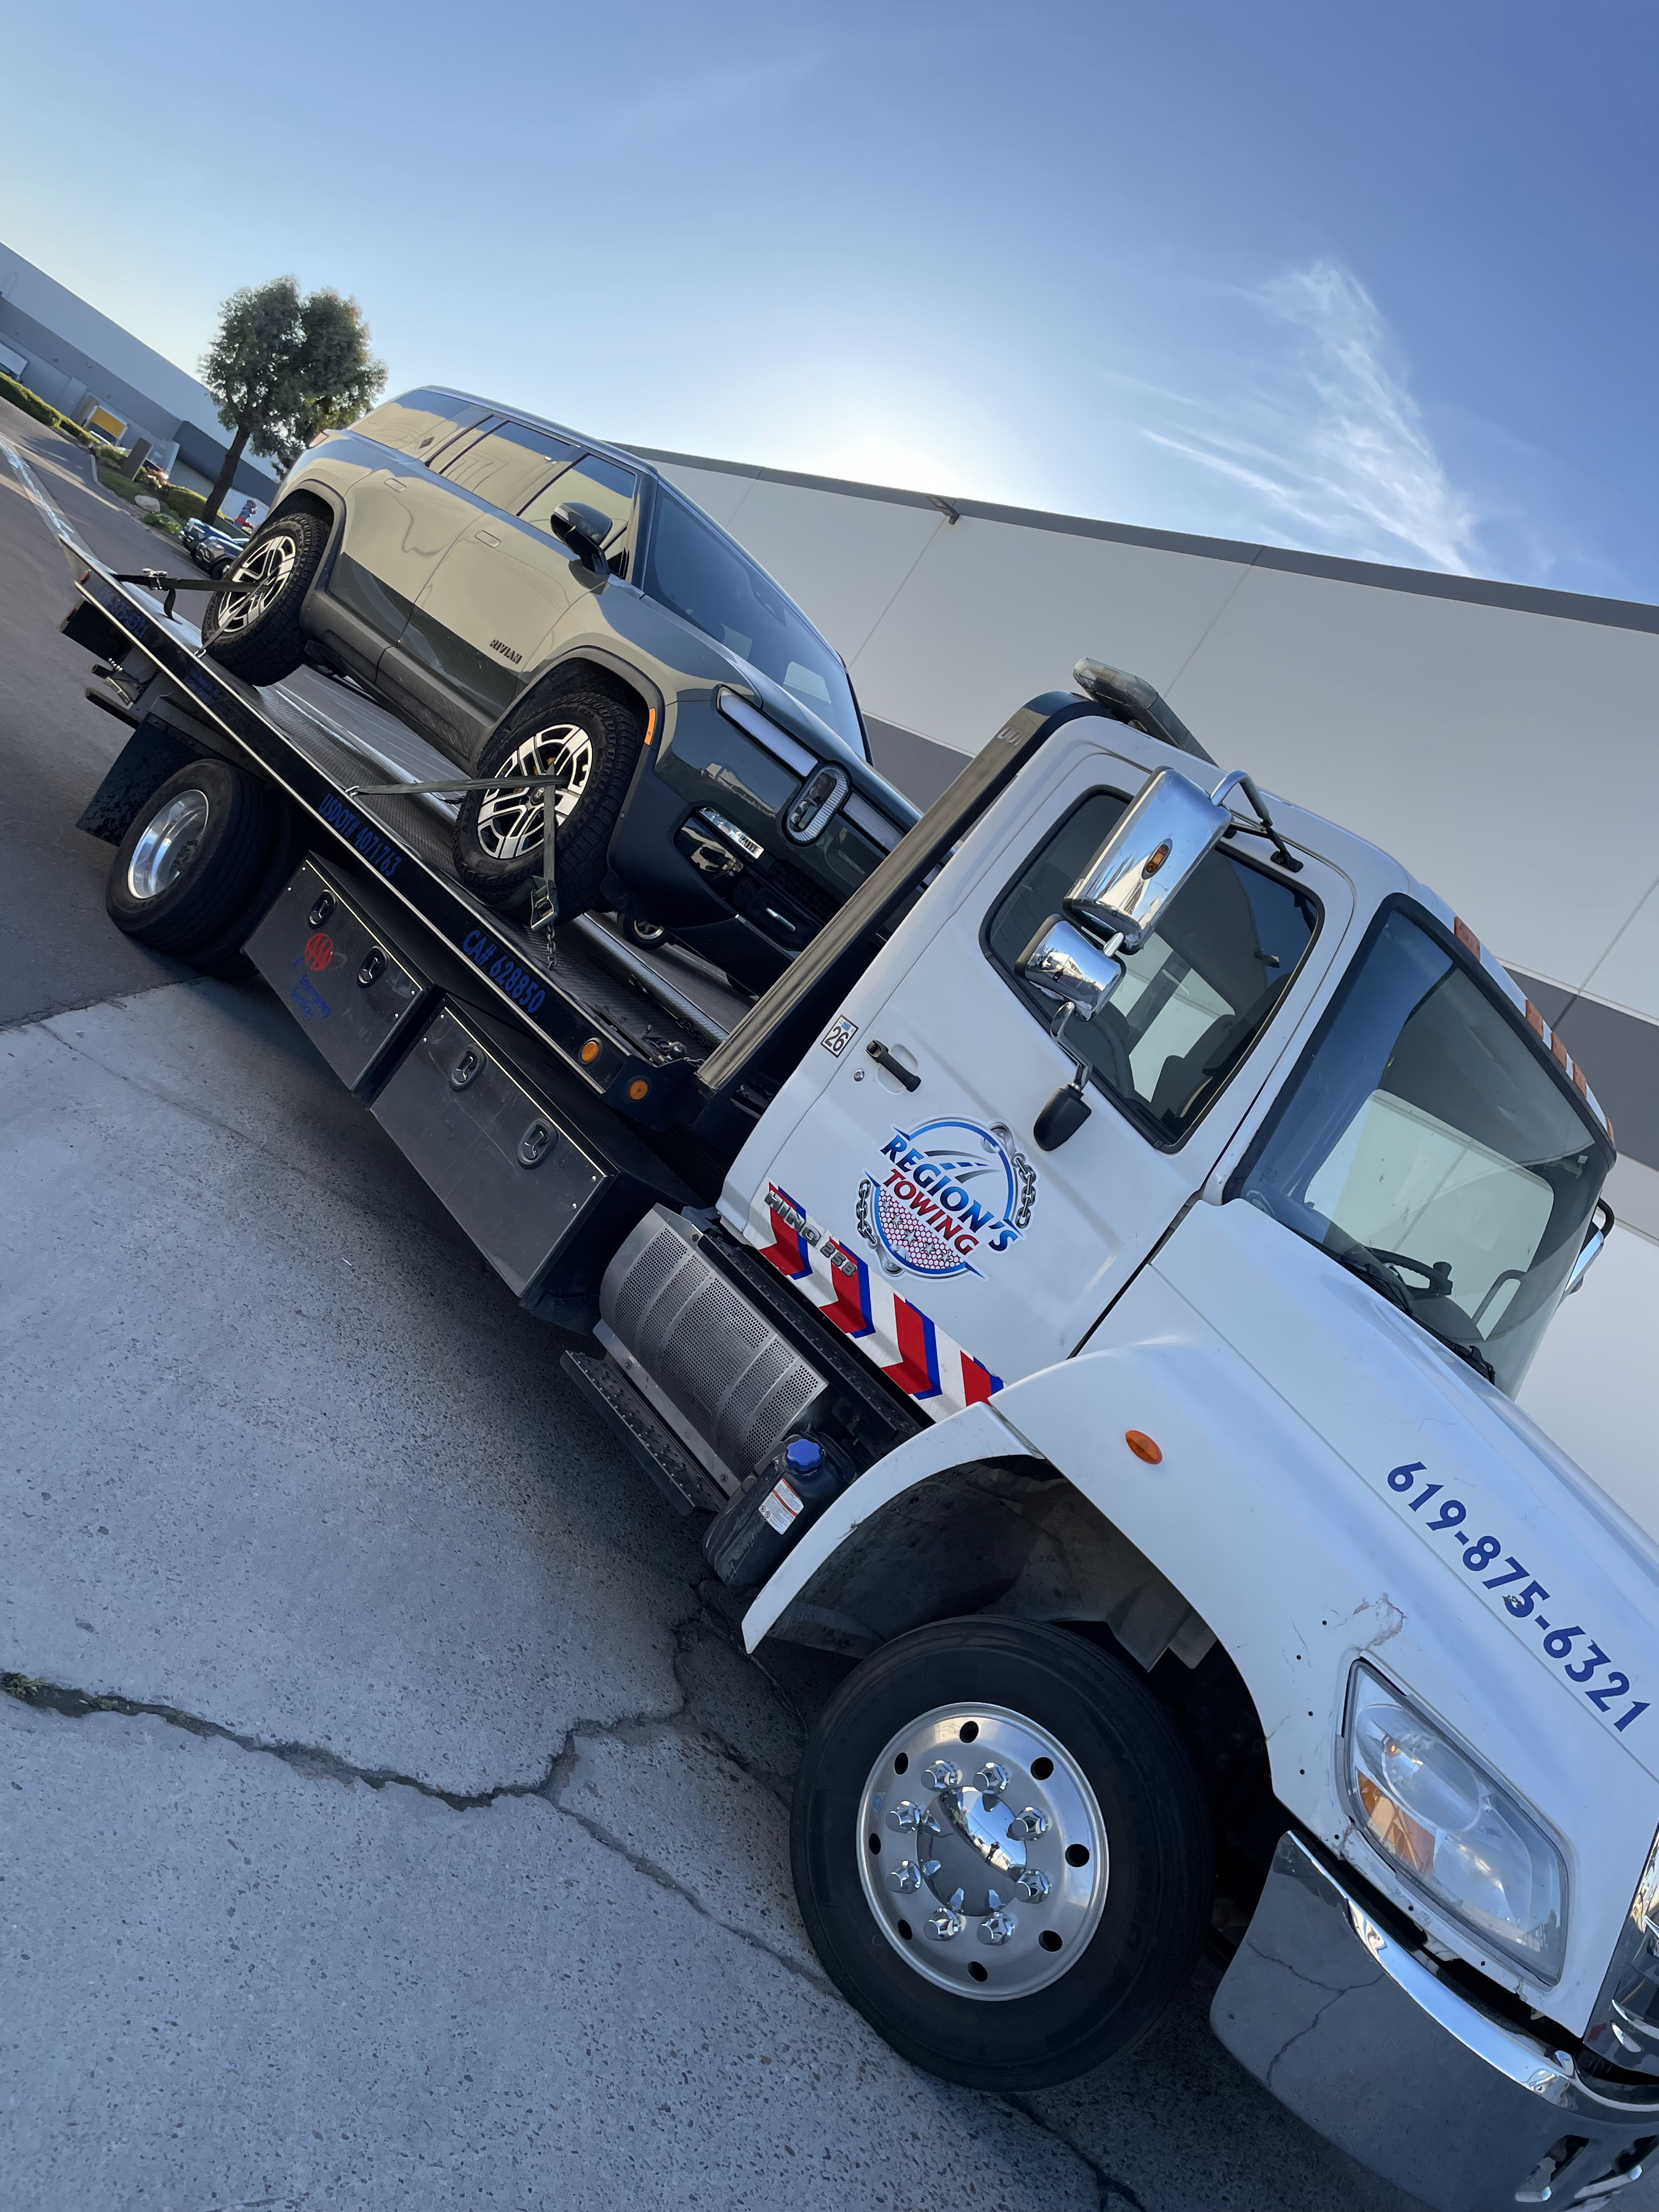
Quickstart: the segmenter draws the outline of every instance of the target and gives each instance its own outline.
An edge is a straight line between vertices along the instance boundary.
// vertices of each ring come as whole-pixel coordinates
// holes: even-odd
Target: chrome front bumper
[[[1224,2045],[1297,2116],[1370,2169],[1442,2212],[1505,2212],[1516,2204],[1589,2207],[1605,2202],[1624,2212],[1648,2203],[1659,2158],[1659,2094],[1583,2079],[1570,2059],[1486,2014],[1382,1930],[1339,1879],[1293,1835],[1281,1837],[1258,1909],[1212,2002],[1211,2024]],[[1647,2185],[1635,2188],[1644,2155],[1650,2163]]]

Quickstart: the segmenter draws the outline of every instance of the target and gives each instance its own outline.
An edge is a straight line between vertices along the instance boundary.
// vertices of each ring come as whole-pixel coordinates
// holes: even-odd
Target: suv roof
[[[484,395],[434,383],[419,387],[483,407],[490,412],[548,430],[578,443],[586,450],[611,457],[659,482],[665,482],[659,468],[634,452],[611,441],[602,440],[551,418],[544,417],[523,407],[495,400]]]

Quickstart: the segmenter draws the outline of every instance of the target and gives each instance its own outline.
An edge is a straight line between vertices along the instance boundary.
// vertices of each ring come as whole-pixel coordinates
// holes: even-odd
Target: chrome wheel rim
[[[266,539],[233,568],[216,612],[216,625],[220,635],[246,630],[261,617],[285,586],[297,558],[297,545],[291,537],[281,533]]]
[[[1079,1960],[1099,1924],[1110,1876],[1108,1842],[1097,1801],[1080,1767],[1058,1739],[1039,1724],[1006,1708],[956,1705],[927,1711],[894,1735],[872,1768],[860,1799],[855,1846],[866,1899],[889,1942],[918,1975],[955,1995],[990,2002],[1028,1996],[1059,1980]]]
[[[170,887],[195,854],[210,815],[209,799],[202,791],[192,789],[176,793],[146,826],[135,847],[127,872],[128,889],[134,898],[144,902],[159,896]]]
[[[505,777],[538,776],[552,781],[556,826],[568,820],[585,793],[594,766],[593,744],[588,733],[574,723],[560,723],[534,732],[495,772]],[[544,803],[542,793],[513,790],[485,793],[480,803],[476,835],[480,848],[491,859],[514,861],[538,849],[543,842]]]

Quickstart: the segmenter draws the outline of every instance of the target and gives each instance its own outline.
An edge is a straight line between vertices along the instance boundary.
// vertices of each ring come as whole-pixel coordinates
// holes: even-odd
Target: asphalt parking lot
[[[4,755],[3,1139],[8,1209],[5,1668],[36,1687],[5,1699],[6,2193],[14,2212],[122,2208],[599,2206],[1139,2208],[1139,2212],[1404,2212],[1408,2206],[1286,2115],[1209,2037],[1207,1964],[1152,2039],[1120,2063],[1065,2088],[1012,2102],[947,2087],[897,2059],[828,1988],[795,1916],[787,1868],[787,1797],[802,1729],[825,1684],[809,1656],[754,1666],[740,1655],[694,1542],[560,1377],[556,1340],[527,1319],[262,985],[210,983],[123,940],[101,909],[109,852],[72,823],[125,732],[82,698],[91,665],[55,629],[70,596],[61,554],[0,462],[0,695]],[[90,484],[79,451],[0,402],[0,428],[95,547],[133,567],[164,557],[158,539]]]

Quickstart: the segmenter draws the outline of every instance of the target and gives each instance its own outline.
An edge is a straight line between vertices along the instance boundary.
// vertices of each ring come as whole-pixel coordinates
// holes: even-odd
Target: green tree
[[[204,380],[219,403],[219,420],[234,434],[204,512],[209,522],[216,517],[248,445],[288,466],[319,431],[356,418],[384,388],[387,371],[368,350],[370,334],[356,301],[325,289],[301,296],[295,279],[283,276],[258,287],[239,289],[222,304],[217,331],[202,364]]]

